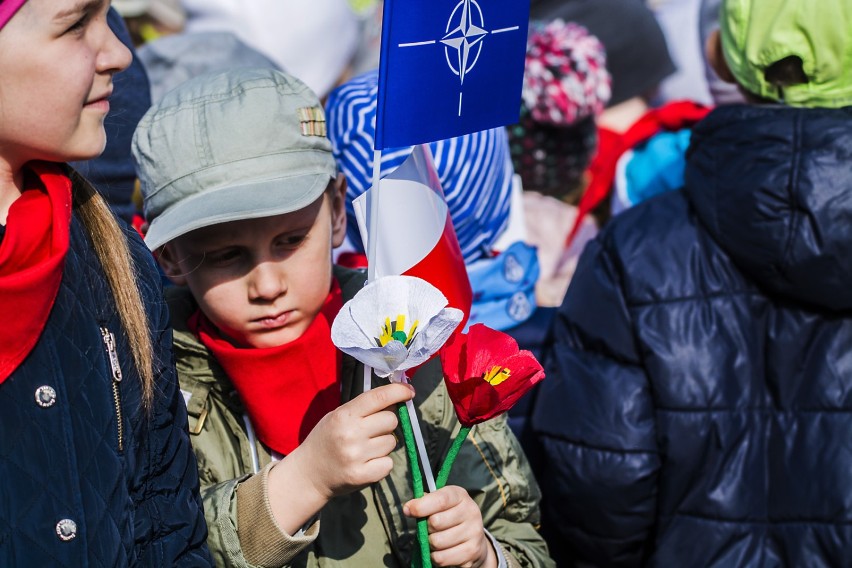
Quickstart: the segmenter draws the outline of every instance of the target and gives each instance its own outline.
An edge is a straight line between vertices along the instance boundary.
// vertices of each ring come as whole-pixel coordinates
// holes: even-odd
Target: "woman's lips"
[[[110,104],[108,98],[101,98],[85,104],[83,108],[100,111],[104,113],[109,112],[110,108]]]

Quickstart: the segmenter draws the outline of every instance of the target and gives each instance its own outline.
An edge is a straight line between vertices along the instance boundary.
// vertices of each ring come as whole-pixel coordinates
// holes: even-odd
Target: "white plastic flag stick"
[[[364,366],[363,383],[363,392],[367,392],[371,390],[372,376],[372,368],[366,365]]]
[[[376,268],[376,252],[379,239],[373,237],[378,235],[379,203],[379,199],[380,195],[379,191],[382,150],[375,150],[373,164],[373,179],[370,203],[368,239],[367,248],[368,274],[367,283],[372,282],[375,278]]]
[[[374,189],[370,207],[369,235],[378,235],[378,214],[379,194],[378,189],[380,181],[381,164],[382,150],[375,150],[373,164],[373,180],[372,187]],[[376,267],[377,263],[376,256],[376,250],[378,238],[368,238],[367,247],[368,274],[367,279],[367,283],[372,282],[375,278]],[[371,389],[372,377],[372,368],[365,365],[363,379],[363,392],[367,392]]]
[[[412,399],[406,402],[406,404],[409,413],[418,452],[423,468],[425,481],[430,492],[436,492],[436,483],[426,449],[421,429]],[[401,383],[410,384],[406,375],[404,371],[401,374]]]

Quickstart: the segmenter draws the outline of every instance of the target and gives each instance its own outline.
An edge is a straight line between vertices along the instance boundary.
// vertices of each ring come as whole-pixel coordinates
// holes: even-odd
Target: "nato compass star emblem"
[[[462,88],[464,84],[465,77],[471,73],[480,57],[483,48],[484,40],[488,35],[494,35],[507,32],[518,31],[521,26],[515,26],[491,30],[486,29],[482,10],[477,0],[460,0],[449,16],[444,34],[440,39],[398,44],[400,48],[440,44],[444,45],[444,53],[449,69],[459,78],[460,84],[458,112],[458,116],[462,116]]]

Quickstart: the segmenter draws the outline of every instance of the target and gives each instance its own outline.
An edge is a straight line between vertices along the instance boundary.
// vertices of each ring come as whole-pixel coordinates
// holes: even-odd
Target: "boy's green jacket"
[[[260,474],[253,475],[253,452],[240,399],[228,377],[208,351],[187,328],[186,321],[197,307],[188,290],[174,287],[167,292],[174,330],[174,349],[181,387],[187,400],[191,438],[198,462],[205,513],[209,530],[208,545],[218,566],[371,567],[377,566],[408,567],[417,548],[415,522],[403,515],[402,505],[413,497],[409,465],[402,443],[391,453],[395,466],[387,478],[353,494],[331,500],[301,536],[292,537],[280,531],[271,516],[265,485],[271,453],[259,442],[254,443]],[[480,508],[486,529],[497,539],[511,566],[554,566],[538,530],[540,493],[524,454],[503,417],[476,426],[464,444],[447,483],[466,488]],[[422,367],[412,380],[416,390],[415,401],[433,471],[437,472],[459,426],[441,376],[440,363],[435,359]],[[347,402],[362,392],[363,366],[344,354],[341,402]],[[346,302],[364,285],[364,273],[335,267],[335,274]],[[374,385],[380,384],[374,375]]]

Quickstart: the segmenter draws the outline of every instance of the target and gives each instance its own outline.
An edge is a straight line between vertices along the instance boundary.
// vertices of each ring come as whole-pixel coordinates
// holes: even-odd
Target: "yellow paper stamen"
[[[416,333],[419,321],[415,320],[408,332],[405,332],[405,315],[399,314],[396,319],[392,321],[389,317],[385,319],[385,322],[381,329],[381,332],[378,338],[376,338],[376,342],[379,347],[383,347],[391,341],[395,340],[400,342],[408,348]]]
[[[507,380],[510,376],[510,369],[498,366],[494,366],[489,371],[484,374],[483,379],[491,385],[496,386]]]

